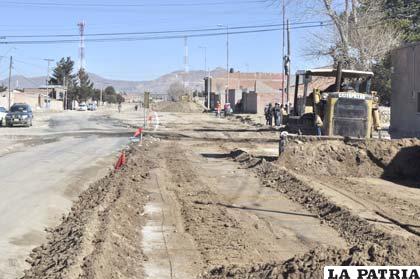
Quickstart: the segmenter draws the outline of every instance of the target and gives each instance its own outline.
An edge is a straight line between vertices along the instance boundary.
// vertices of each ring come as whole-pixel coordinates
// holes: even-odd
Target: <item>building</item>
[[[64,109],[63,103],[63,99],[64,95],[60,94],[61,90],[51,88],[49,91],[51,96],[47,96],[46,88],[26,88],[21,90],[14,89],[16,90],[11,91],[10,98],[10,105],[13,105],[15,103],[25,103],[30,105],[33,109],[38,110],[47,110],[60,111]],[[8,91],[0,92],[0,106],[8,108],[9,102],[9,95]],[[58,99],[55,97],[58,96]]]
[[[398,48],[392,52],[392,65],[393,69],[392,74],[391,114],[390,132],[392,137],[420,137],[420,42],[418,42]]]
[[[240,107],[244,108],[249,108],[249,113],[258,113],[257,104],[254,102],[266,100],[270,102],[281,102],[281,89],[283,85],[283,78],[282,74],[274,73],[263,73],[259,72],[253,73],[247,73],[235,72],[229,74],[229,85],[227,90],[227,75],[224,73],[220,73],[213,77],[204,78],[205,84],[205,96],[210,92],[210,107],[214,108],[216,102],[220,101],[222,104],[228,101],[233,109]],[[253,94],[259,94],[259,98],[256,96],[247,95],[248,105],[243,104],[244,94]],[[226,95],[226,91],[229,93]]]

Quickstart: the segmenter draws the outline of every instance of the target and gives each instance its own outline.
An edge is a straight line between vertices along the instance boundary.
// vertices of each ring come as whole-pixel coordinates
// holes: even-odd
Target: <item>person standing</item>
[[[315,115],[315,123],[317,134],[318,136],[322,136],[322,132],[323,122],[320,116],[319,115]]]
[[[268,119],[268,125],[271,127],[273,123],[272,124],[273,120],[273,107],[271,103],[270,104],[269,102],[267,115]]]
[[[268,105],[266,105],[264,109],[264,115],[266,120],[266,124],[267,126],[269,122],[268,113]]]
[[[275,126],[280,126],[281,121],[280,116],[281,118],[281,111],[280,106],[277,102],[276,104],[275,102],[274,113]]]
[[[216,108],[216,116],[219,117],[221,116],[221,105],[219,101],[217,101]]]

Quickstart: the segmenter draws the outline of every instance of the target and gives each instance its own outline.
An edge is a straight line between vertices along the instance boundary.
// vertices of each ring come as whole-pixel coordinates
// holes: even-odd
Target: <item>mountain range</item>
[[[105,78],[93,73],[88,73],[91,80],[94,84],[94,88],[104,88],[111,85],[119,92],[123,92],[132,94],[135,93],[142,93],[146,91],[152,92],[152,94],[166,94],[167,90],[172,83],[177,82],[185,82],[187,86],[193,90],[203,90],[204,86],[203,79],[206,75],[205,71],[196,70],[186,73],[183,71],[175,71],[161,76],[154,80],[142,81],[118,80]],[[45,76],[27,77],[20,75],[13,75],[11,78],[11,88],[37,88],[45,85]],[[225,69],[220,68],[216,68],[209,73],[213,76],[220,75],[226,72]],[[8,85],[8,79],[2,79],[0,83],[6,86]]]

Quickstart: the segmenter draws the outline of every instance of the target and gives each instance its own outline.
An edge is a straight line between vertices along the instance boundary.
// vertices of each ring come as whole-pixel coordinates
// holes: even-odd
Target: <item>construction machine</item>
[[[349,70],[342,70],[340,63],[337,69],[321,69],[301,71],[297,71],[294,98],[294,109],[285,119],[287,132],[311,135],[336,136],[363,138],[371,138],[374,130],[380,130],[378,107],[378,98],[376,92],[371,92],[371,80],[373,76],[372,72]],[[312,92],[308,93],[311,82],[315,77],[321,77],[335,79],[335,83],[331,84],[328,88],[322,91],[317,88],[313,88]],[[303,97],[298,98],[299,88],[300,84],[303,78]]]

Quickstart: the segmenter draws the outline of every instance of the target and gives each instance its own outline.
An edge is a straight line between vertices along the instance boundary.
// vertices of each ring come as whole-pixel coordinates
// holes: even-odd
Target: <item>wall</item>
[[[235,109],[235,105],[242,99],[242,90],[240,90],[230,89],[229,91],[228,100],[229,104],[230,102],[231,108]]]
[[[11,95],[11,106],[15,103],[25,103],[29,104],[32,108],[34,110],[40,109],[44,110],[61,111],[63,110],[63,102],[58,100],[50,99],[48,104],[44,101],[47,100],[43,97],[41,97],[41,101],[42,107],[39,107],[39,100],[37,95],[33,94],[27,94],[19,92],[14,91]],[[8,109],[8,94],[7,92],[3,92],[1,93],[0,94],[0,106],[2,106]]]
[[[397,49],[392,54],[392,62],[393,66],[392,83],[391,108],[391,123],[390,132],[393,137],[414,136],[420,136],[420,113],[417,106],[420,102],[419,98],[420,90],[420,43],[417,43]]]
[[[255,93],[244,93],[242,94],[243,106],[243,112],[246,113],[257,113],[257,94]]]

